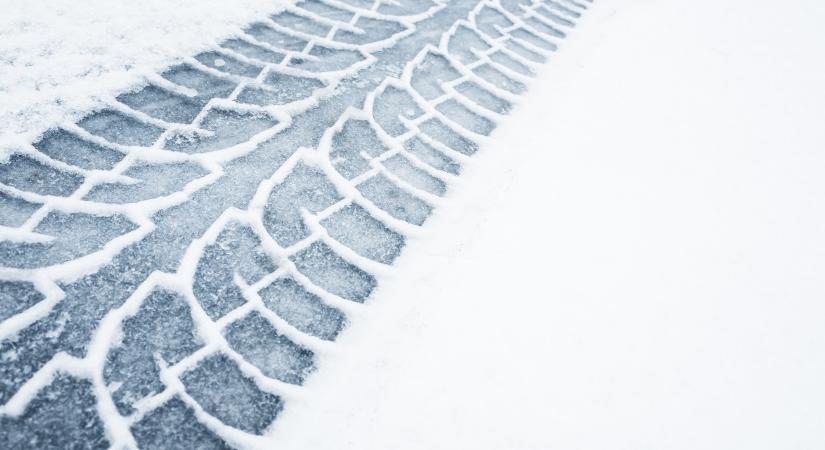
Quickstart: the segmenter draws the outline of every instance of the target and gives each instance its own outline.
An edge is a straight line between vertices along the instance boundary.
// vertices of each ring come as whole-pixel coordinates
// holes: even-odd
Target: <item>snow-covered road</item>
[[[199,2],[148,2],[135,18],[114,4],[33,6],[14,0],[0,24],[0,83],[0,161],[0,448],[293,448],[297,449],[822,448],[825,411],[823,307],[825,154],[823,65],[825,6],[812,0],[782,4],[746,1],[544,0],[306,0],[293,3],[252,0],[197,13]],[[173,43],[174,24],[189,21]],[[158,32],[142,43],[139,32]],[[68,60],[65,74],[52,67]]]
[[[123,448],[270,447],[273,424],[286,405],[303,402],[303,384],[336,350],[335,340],[345,328],[356,328],[382,282],[402,275],[391,267],[397,256],[420,240],[421,228],[465,168],[524,94],[539,68],[548,61],[587,6],[574,0],[363,1],[305,0],[237,29],[232,37],[216,36],[209,48],[184,56],[121,93],[105,91],[103,106],[86,111],[80,120],[70,114],[46,132],[29,131],[0,144],[0,371],[0,440],[4,447],[62,448],[67,445]]]
[[[401,257],[398,269],[405,276],[381,290],[370,320],[341,338],[342,349],[306,387],[312,396],[282,416],[274,441],[289,449],[825,449],[825,326],[825,126],[824,5],[820,2],[598,1],[519,108],[451,194],[451,206],[435,214],[421,249]]]

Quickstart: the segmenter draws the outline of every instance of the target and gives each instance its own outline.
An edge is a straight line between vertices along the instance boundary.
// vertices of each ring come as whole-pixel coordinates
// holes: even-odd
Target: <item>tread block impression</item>
[[[514,94],[521,94],[526,90],[526,86],[522,83],[511,78],[489,64],[484,64],[473,69],[473,72],[490,83],[502,89],[510,92]]]
[[[289,11],[286,11],[270,17],[274,22],[278,24],[292,29],[296,31],[320,37],[325,37],[332,28],[328,26]]]
[[[160,74],[162,77],[176,84],[195,90],[197,93],[196,97],[200,103],[205,104],[210,100],[214,98],[224,98],[229,96],[236,87],[236,83],[224,78],[218,77],[195,68],[188,64],[183,64],[175,66]]]
[[[422,225],[433,209],[431,205],[399,188],[386,177],[380,174],[370,178],[357,186],[358,190],[369,200],[377,206],[391,215],[396,218],[410,223],[416,225]]]
[[[74,443],[73,448],[105,449],[109,447],[109,442],[96,410],[96,403],[92,385],[89,381],[75,378],[59,373],[56,378],[33,399],[19,418],[0,417],[0,433],[5,449],[36,449],[58,450],[67,448],[66,443]]]
[[[343,3],[349,5],[353,7],[358,8],[365,10],[370,10],[375,2],[372,0],[339,0]]]
[[[289,383],[298,385],[302,384],[306,376],[314,370],[313,352],[296,344],[283,335],[278,333],[269,321],[255,311],[251,314],[230,324],[224,331],[225,336],[230,346],[248,361],[260,369],[264,375]]]
[[[435,3],[429,0],[394,0],[390,2],[381,2],[378,7],[377,11],[382,14],[393,15],[398,16],[411,15],[423,13],[435,6]]]
[[[138,313],[123,322],[121,342],[109,352],[104,369],[104,378],[112,391],[113,400],[121,414],[127,415],[131,413],[136,402],[150,395],[158,393],[164,389],[159,377],[159,364],[172,365],[178,362],[201,347],[202,343],[195,331],[189,307],[184,298],[177,294],[162,290],[155,290],[143,302]]]
[[[345,69],[365,59],[361,53],[354,50],[338,49],[322,46],[317,44],[312,47],[305,58],[297,57],[292,58],[289,65],[299,69],[315,72],[325,72]]]
[[[544,0],[541,9],[548,11],[555,11],[572,18],[581,18],[581,13],[572,9],[567,7],[560,3],[552,0]],[[571,21],[571,26],[573,23]]]
[[[430,119],[418,126],[421,131],[425,134],[449,148],[463,154],[470,156],[478,151],[478,144],[457,133],[438,119]]]
[[[241,289],[234,280],[236,274],[250,284],[255,282],[265,275],[274,272],[277,268],[261,246],[258,236],[247,226],[232,222],[218,236],[215,243],[206,247],[197,265],[193,286],[194,294],[206,312],[213,320],[217,319],[246,302]]]
[[[33,146],[42,153],[56,160],[86,169],[106,170],[111,168],[125,156],[119,152],[85,140],[65,130],[59,128],[47,131]]]
[[[107,109],[92,114],[81,120],[77,124],[91,133],[114,143],[124,145],[149,147],[157,140],[163,131],[163,129],[155,125],[145,123],[112,109]]]
[[[354,15],[352,12],[329,5],[319,0],[308,0],[298,3],[296,6],[328,19],[346,23],[349,22]]]
[[[509,39],[504,42],[505,47],[509,50],[518,55],[526,59],[535,63],[543,63],[547,61],[547,58],[543,55],[529,48],[513,39]]]
[[[28,268],[41,267],[73,260],[101,249],[110,241],[137,228],[135,224],[122,216],[118,215],[108,217],[77,213],[66,214],[59,212],[50,212],[33,231],[55,238],[51,241],[43,243],[18,243],[0,240],[0,259],[8,267]]]
[[[396,154],[380,163],[389,171],[414,187],[435,195],[442,196],[446,193],[446,183],[440,179],[433,176],[422,169],[416,166],[407,158],[399,154]]]
[[[367,44],[384,40],[389,38],[396,34],[403,32],[406,28],[401,24],[397,22],[380,19],[361,17],[355,22],[354,26],[359,29],[360,33],[339,29],[334,36],[334,40],[344,43],[353,44]]]
[[[38,291],[31,282],[23,281],[12,281],[0,280],[0,321],[4,320],[21,312],[39,302],[45,298],[43,294]]]
[[[464,64],[469,64],[479,60],[477,53],[483,53],[492,47],[474,30],[472,30],[466,26],[462,25],[456,29],[455,34],[449,39],[448,48],[450,54],[456,57]]]
[[[301,215],[301,207],[312,213],[325,209],[338,201],[342,198],[334,186],[321,171],[299,163],[282,183],[274,187],[269,196],[263,215],[263,222],[266,229],[281,246],[287,247],[310,235]]]
[[[368,121],[364,120],[350,120],[346,121],[342,129],[333,136],[330,158],[337,171],[347,178],[351,179],[368,171],[370,167],[367,159],[361,155],[363,151],[368,157],[377,157],[389,149],[381,140]]]
[[[523,18],[528,14],[529,10],[532,0],[500,0],[502,7],[510,13]]]
[[[350,204],[323,220],[321,224],[328,232],[330,236],[363,256],[385,264],[391,264],[400,253],[405,243],[403,236],[389,229],[381,222],[372,217],[364,208],[354,204]]]
[[[36,210],[40,208],[39,204],[30,202],[19,198],[8,195],[0,191],[0,226],[15,227],[22,225]]]
[[[260,42],[268,44],[279,49],[299,52],[307,46],[308,41],[277,31],[263,23],[254,23],[244,31]]]
[[[137,184],[109,183],[97,184],[84,198],[87,200],[96,202],[126,204],[161,197],[182,190],[189,182],[205,176],[209,173],[200,165],[188,162],[155,164],[135,164],[123,174],[136,180]]]
[[[444,56],[432,53],[428,53],[418,67],[413,71],[411,85],[421,96],[428,100],[434,99],[444,94],[441,84],[460,78],[461,74]]]
[[[414,137],[404,142],[405,149],[420,160],[441,171],[455,175],[459,174],[460,170],[460,164],[440,151],[428,144],[418,137]]]
[[[181,379],[189,395],[208,413],[229,426],[255,434],[262,434],[274,420],[283,408],[283,402],[279,396],[260,390],[253,380],[244,375],[234,362],[223,354],[208,357],[200,362],[196,367],[184,373]]]
[[[373,108],[373,113],[375,118],[378,123],[386,132],[392,136],[398,136],[403,134],[409,130],[403,123],[401,119],[412,120],[417,118],[424,114],[424,112],[409,93],[392,85],[382,92],[375,100]]]
[[[498,38],[505,35],[499,30],[505,29],[513,25],[513,22],[505,15],[499,11],[489,6],[484,6],[479,12],[476,17],[476,26],[484,33],[493,38]]]
[[[57,303],[49,314],[0,343],[0,351],[5,357],[0,359],[0,402],[5,402],[28,380],[59,351],[63,351],[73,356],[80,357],[86,354],[91,337],[102,317],[110,310],[120,305],[130,293],[123,288],[131,277],[141,280],[149,274],[115,262],[94,273],[69,284],[61,284],[60,288],[64,291],[65,297]],[[113,279],[118,280],[117,275],[125,273],[127,278],[121,278],[118,283],[110,283]]]
[[[349,263],[339,256],[326,244],[320,242],[315,242],[291,258],[299,271],[305,275],[314,283],[328,292],[348,300],[359,302],[365,301],[377,284],[375,278],[365,271]]]
[[[186,153],[202,153],[224,149],[246,142],[253,136],[278,124],[277,120],[263,113],[253,112],[246,112],[215,108],[209,111],[199,126],[208,133],[197,132],[193,133],[180,132],[173,134],[166,140],[165,148]]]
[[[456,86],[456,90],[462,95],[479,105],[491,111],[501,114],[508,114],[512,108],[512,104],[508,101],[501,98],[480,86],[476,83],[471,81],[467,81]]]
[[[225,48],[234,51],[251,59],[256,59],[262,62],[276,64],[280,63],[284,59],[285,55],[282,53],[273,51],[238,38],[234,38],[223,42],[220,45]]]
[[[262,67],[244,62],[231,56],[214,51],[197,54],[194,58],[201,63],[211,68],[231,74],[249,78],[255,78],[261,72]]]
[[[72,173],[61,171],[46,165],[30,157],[18,154],[14,154],[4,162],[0,161],[0,182],[7,185],[21,190],[43,195],[64,196],[70,196],[82,183],[84,178],[79,175]]]
[[[532,69],[502,51],[498,51],[489,55],[491,61],[518,74],[526,76],[533,76],[535,75]]]
[[[138,445],[141,450],[185,450],[189,449],[210,450],[230,450],[231,448],[205,426],[198,421],[193,410],[178,397],[174,397],[161,406],[151,411],[131,427],[131,431]]]
[[[527,30],[520,29],[512,31],[511,36],[516,39],[526,43],[538,49],[543,49],[549,51],[553,51],[557,50],[557,45],[554,43],[547,40],[546,39]]]
[[[536,12],[543,17],[543,18],[556,24],[562,26],[570,27],[574,26],[574,22],[552,11],[547,7],[542,5],[536,8]]]
[[[495,129],[495,124],[490,120],[477,114],[453,98],[437,104],[436,109],[446,117],[449,117],[453,122],[457,123],[469,131],[478,134],[488,136]]]
[[[558,38],[562,38],[566,36],[565,33],[550,25],[534,16],[525,19],[525,23],[534,29],[546,35],[551,36]],[[552,47],[557,47],[554,43]]]
[[[239,94],[237,100],[242,103],[258,105],[283,105],[309,97],[317,90],[322,88],[326,85],[323,81],[313,78],[289,75],[277,72],[273,72],[267,76],[264,82],[265,87],[245,87]]]
[[[311,293],[292,278],[280,278],[258,292],[265,306],[300,331],[327,340],[333,340],[346,324],[346,317],[339,310],[325,304],[318,295]]]
[[[153,85],[149,85],[136,92],[121,94],[116,100],[136,110],[143,112],[152,117],[169,122],[188,124],[192,122],[203,107],[204,103],[166,90]]]

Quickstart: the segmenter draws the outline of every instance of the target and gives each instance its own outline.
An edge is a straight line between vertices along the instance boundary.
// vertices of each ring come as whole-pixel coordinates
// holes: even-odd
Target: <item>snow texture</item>
[[[144,0],[137,2],[126,0],[99,1],[45,0],[34,2],[23,0],[4,0],[0,17],[0,148],[16,143],[32,138],[70,118],[79,119],[91,109],[103,107],[109,100],[184,57],[215,47],[215,39],[221,40],[253,21],[277,11],[289,2],[282,0],[236,0],[229,2],[194,0]]]
[[[0,290],[3,321],[0,325],[0,431],[12,448],[48,445],[185,448],[195,441],[206,447],[263,447],[281,410],[302,395],[300,386],[322,363],[342,329],[361,315],[380,280],[390,274],[392,264],[443,200],[447,189],[523,92],[539,62],[546,60],[587,4],[566,0],[560,15],[547,13],[552,3],[543,0],[377,1],[306,0],[245,26],[244,32],[165,69],[113,97],[76,121],[65,121],[9,151],[0,162],[0,198],[4,221],[0,230]]]
[[[338,337],[337,350],[304,385],[305,401],[287,407],[279,418],[271,441],[281,450],[395,450],[700,449],[757,450],[825,448],[825,357],[825,301],[825,232],[825,152],[825,60],[825,4],[817,0],[795,0],[778,4],[743,0],[594,2],[553,63],[542,68],[526,99],[450,187],[448,208],[438,208],[422,230],[426,235],[395,261],[396,280],[383,281],[365,319]]]

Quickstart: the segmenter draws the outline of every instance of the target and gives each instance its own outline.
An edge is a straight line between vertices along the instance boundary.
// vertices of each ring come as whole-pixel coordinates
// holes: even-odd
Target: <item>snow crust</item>
[[[20,132],[32,137],[61,122],[75,120],[90,110],[100,106],[109,98],[136,84],[144,81],[147,76],[170,65],[180,58],[214,47],[223,38],[239,33],[242,26],[294,2],[287,0],[234,0],[230,2],[214,0],[146,0],[137,2],[125,0],[88,0],[79,2],[70,0],[3,0],[0,16],[0,146]]]
[[[696,448],[757,449],[825,447],[822,419],[825,415],[823,302],[825,157],[825,100],[822,27],[825,7],[819,2],[606,1],[596,2],[520,106],[475,157],[445,198],[451,207],[437,209],[414,248],[396,261],[397,279],[382,282],[359,322],[339,338],[339,348],[324,361],[324,369],[306,381],[303,402],[288,407],[275,425],[272,442],[285,449],[493,449]]]

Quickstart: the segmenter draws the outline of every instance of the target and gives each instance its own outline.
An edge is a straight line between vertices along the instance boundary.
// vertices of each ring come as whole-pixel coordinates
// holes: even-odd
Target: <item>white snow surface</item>
[[[387,276],[366,306],[274,424],[272,448],[375,449],[825,448],[825,375],[822,278],[825,246],[823,190],[825,93],[823,61],[825,5],[812,0],[782,3],[696,0],[598,0],[531,90],[519,111],[506,120],[452,188],[448,198]],[[74,117],[178,58],[209,47],[244,24],[276,9],[281,1],[80,2],[6,0],[0,20],[0,136],[30,137],[56,122]],[[117,320],[138,306],[131,300],[105,323],[96,339],[107,340]],[[220,229],[216,224],[191,252],[198,252]],[[98,345],[91,362],[101,366],[105,347]],[[189,257],[181,273],[193,272],[194,257]],[[159,276],[153,283],[176,283]]]
[[[293,401],[275,424],[273,443],[284,449],[600,449],[825,449],[825,326],[825,284],[821,283],[825,269],[825,152],[825,66],[821,57],[825,52],[825,4],[814,0],[771,2],[732,0],[608,1],[597,2],[530,91],[524,104],[496,133],[425,228],[425,236],[398,261],[395,280],[381,284],[363,320],[354,323],[306,385],[303,398]]]
[[[292,0],[144,0],[140,1],[120,0],[3,0],[0,6],[0,148],[16,137],[29,140],[61,121],[77,119],[90,110],[102,105],[107,96],[113,96],[143,81],[147,75],[171,65],[178,59],[215,46],[221,39],[238,33],[244,25],[278,11]]]

